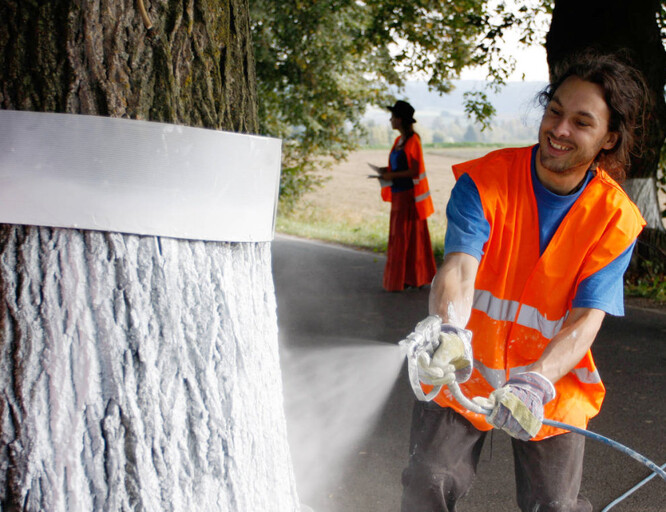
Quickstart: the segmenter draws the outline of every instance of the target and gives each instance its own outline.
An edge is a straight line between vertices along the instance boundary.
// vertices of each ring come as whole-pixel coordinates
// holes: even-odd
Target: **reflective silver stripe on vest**
[[[474,366],[488,383],[496,390],[506,383],[505,370],[499,369],[492,369],[484,365],[476,359],[474,359]],[[574,369],[570,372],[583,384],[596,384],[601,383],[601,377],[596,369],[592,372],[584,368]],[[511,368],[509,373],[511,379],[518,374],[531,371],[530,366],[521,366]]]
[[[558,333],[567,317],[568,313],[558,320],[549,320],[534,307],[523,304],[521,308],[517,301],[499,299],[490,292],[486,290],[476,290],[475,293],[473,307],[483,312],[493,319],[500,321],[515,322],[519,325],[538,330],[546,339],[551,339],[554,335]],[[516,319],[519,307],[520,307],[520,313]]]
[[[476,290],[474,298],[473,307],[478,310],[483,312],[491,318],[498,321],[515,322],[519,325],[537,330],[548,339],[552,339],[560,330],[567,317],[568,313],[558,320],[549,320],[534,307],[523,304],[516,320],[516,316],[520,305],[517,301],[499,299],[486,290]],[[505,370],[491,369],[475,359],[475,367],[492,387],[496,389],[502,386],[506,382]],[[584,368],[572,369],[572,373],[582,384],[597,384],[601,382],[600,374],[596,370],[592,371]],[[522,372],[530,371],[528,366],[510,368],[510,377]]]
[[[413,183],[415,186],[419,184],[422,180],[426,178],[426,174],[424,173],[420,173],[417,178],[412,178]]]
[[[516,375],[520,373],[531,371],[529,366],[521,366],[519,367],[515,367],[510,369],[510,378],[512,378]]]
[[[577,369],[573,369],[572,372],[577,378],[581,383],[588,384],[596,384],[601,383],[601,379],[600,375],[597,370],[591,371],[585,368],[579,368]]]
[[[497,389],[504,385],[506,381],[505,371],[501,369],[492,369],[484,365],[476,359],[474,359],[474,366],[488,383],[495,389]]]
[[[425,200],[426,198],[430,196],[430,192],[429,191],[425,192],[427,193],[421,194],[415,197],[415,201],[418,202]]]
[[[520,325],[538,330],[546,338],[551,339],[559,332],[568,314],[557,320],[549,320],[534,307],[523,304],[522,306],[516,323]]]
[[[473,307],[483,312],[494,320],[512,322],[515,318],[519,307],[519,303],[515,301],[505,300],[499,299],[493,296],[490,291],[482,290],[476,290],[474,296]]]
[[[474,366],[489,384],[495,389],[502,387],[506,383],[505,370],[501,369],[493,369],[486,366],[476,359],[474,359]],[[530,366],[517,366],[519,367],[514,367],[509,370],[509,375],[511,379],[518,374],[530,371]],[[584,372],[587,370],[582,370],[574,370],[574,372]]]

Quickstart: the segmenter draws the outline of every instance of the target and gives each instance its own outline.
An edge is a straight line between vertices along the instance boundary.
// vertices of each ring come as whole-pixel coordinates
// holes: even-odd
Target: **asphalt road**
[[[409,428],[413,398],[404,367],[386,375],[376,369],[388,365],[365,350],[365,342],[387,348],[380,354],[393,354],[397,343],[427,314],[427,290],[386,293],[381,287],[384,257],[325,244],[278,236],[273,245],[273,267],[278,306],[278,321],[290,446],[294,455],[296,479],[302,502],[316,512],[398,512],[401,493],[400,475],[407,461]],[[666,416],[666,312],[629,306],[623,318],[607,317],[592,350],[608,394],[600,415],[590,422],[589,429],[626,445],[660,465],[666,462],[665,426]],[[515,511],[513,467],[509,438],[501,431],[486,440],[475,485],[458,507],[462,512]],[[587,440],[582,490],[598,511],[648,475],[650,471],[626,455],[598,442]],[[655,478],[611,510],[639,512],[666,511],[666,483]],[[358,372],[356,366],[367,364],[370,370]],[[310,458],[300,455],[312,451]]]

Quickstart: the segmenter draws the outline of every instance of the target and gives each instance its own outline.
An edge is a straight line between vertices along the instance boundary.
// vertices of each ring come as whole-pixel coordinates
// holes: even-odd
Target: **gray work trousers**
[[[449,408],[443,408],[434,403],[416,401],[412,418],[409,465],[403,472],[402,512],[456,512],[456,502],[468,492],[474,479],[486,433],[478,430],[462,416]],[[522,512],[592,512],[592,506],[587,499],[579,494],[582,471],[585,438],[578,434],[563,434],[537,442],[512,440],[518,506]]]

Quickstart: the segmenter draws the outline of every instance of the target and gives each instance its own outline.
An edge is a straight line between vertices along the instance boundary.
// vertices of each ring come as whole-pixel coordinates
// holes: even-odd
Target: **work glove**
[[[505,385],[493,392],[488,399],[478,397],[474,399],[476,403],[491,411],[486,420],[495,427],[503,430],[513,437],[525,441],[529,440],[535,436],[541,428],[544,416],[544,405],[556,396],[555,388],[549,379],[536,372],[527,372],[518,374],[507,381]]]
[[[456,327],[450,324],[442,324],[437,339],[437,347],[432,353],[422,352],[419,356],[417,362],[419,370],[419,379],[425,384],[436,386],[447,385],[454,381],[459,383],[467,381],[471,375],[473,367],[472,358],[471,338],[472,334],[470,331]]]
[[[437,315],[430,315],[418,323],[415,328],[413,334],[409,337],[415,337],[422,346],[432,353],[437,345],[437,340],[441,330],[442,322],[441,318]]]

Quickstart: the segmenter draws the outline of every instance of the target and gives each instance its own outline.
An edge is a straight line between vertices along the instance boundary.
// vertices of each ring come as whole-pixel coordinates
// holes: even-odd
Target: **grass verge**
[[[277,215],[276,226],[277,232],[298,237],[323,241],[377,253],[386,254],[389,228],[389,215],[378,215],[368,218],[357,212],[322,210],[306,204],[287,213],[281,212]],[[442,262],[445,230],[446,226],[429,221],[429,229],[435,258],[438,264]]]
[[[374,222],[359,224],[352,224],[338,218],[326,218],[321,215],[309,215],[303,211],[290,212],[292,213],[277,215],[276,230],[280,233],[296,236],[303,238],[319,240],[343,245],[359,249],[380,253],[385,253],[387,245],[388,220],[383,221],[379,219]]]

